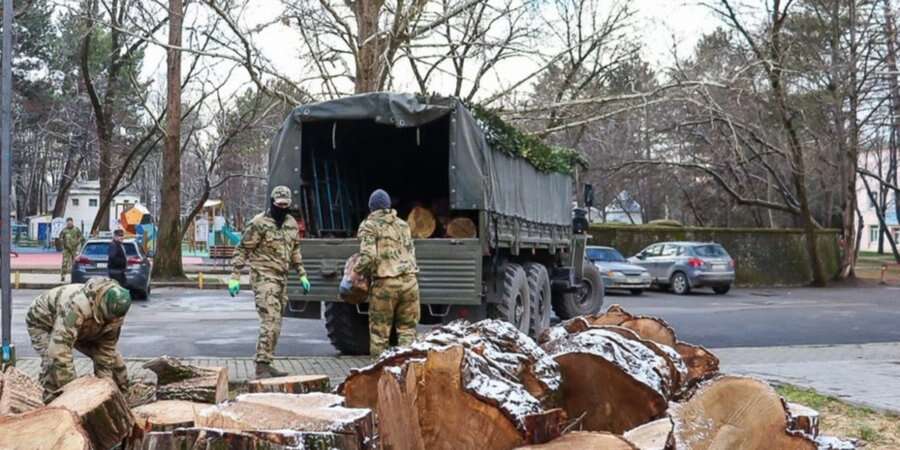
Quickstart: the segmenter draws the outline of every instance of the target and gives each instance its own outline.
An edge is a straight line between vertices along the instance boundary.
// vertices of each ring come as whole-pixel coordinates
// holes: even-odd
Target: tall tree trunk
[[[352,3],[357,23],[358,36],[356,70],[355,79],[355,93],[362,93],[379,91],[383,85],[384,50],[386,38],[378,35],[380,31],[379,26],[379,18],[384,4],[384,0],[358,0]]]
[[[163,278],[184,278],[181,253],[181,191],[181,136],[180,132],[181,122],[181,51],[176,49],[182,45],[183,0],[169,0],[169,48],[167,52],[167,81],[168,89],[165,143],[163,157],[163,177],[161,190],[160,227],[155,271]]]
[[[855,276],[855,266],[858,254],[856,250],[860,237],[857,231],[856,221],[857,215],[857,176],[859,152],[859,139],[860,129],[858,120],[859,93],[857,76],[858,60],[856,24],[856,5],[855,0],[849,4],[850,35],[847,90],[849,105],[849,133],[846,149],[839,148],[843,157],[838,159],[844,164],[839,164],[843,184],[842,201],[842,251],[840,277],[850,278]],[[841,40],[840,21],[841,17],[837,8],[833,20],[833,57],[838,56],[839,51],[838,46]],[[842,110],[843,96],[839,96],[834,107],[840,112],[836,122],[839,143],[844,143],[844,116]],[[837,59],[833,59],[832,65],[837,66]],[[837,84],[836,78],[832,84]]]
[[[84,152],[77,152],[76,147],[72,146],[69,151],[65,163],[60,181],[60,186],[55,201],[52,213],[52,217],[62,217],[65,213],[69,192],[75,180],[84,160]]]

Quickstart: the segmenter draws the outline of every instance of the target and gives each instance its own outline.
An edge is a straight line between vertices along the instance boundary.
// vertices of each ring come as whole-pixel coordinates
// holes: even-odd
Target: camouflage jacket
[[[74,347],[83,348],[88,347],[92,349],[91,355],[95,366],[95,372],[103,371],[112,373],[113,379],[123,391],[127,388],[127,371],[121,355],[116,348],[124,318],[107,321],[101,310],[102,294],[107,287],[115,285],[115,281],[105,278],[94,278],[83,284],[74,284],[64,285],[50,290],[35,299],[27,312],[26,321],[29,327],[39,328],[49,333],[49,342],[46,356],[51,360],[50,379],[54,389],[60,388],[75,378],[75,372],[72,352]]]
[[[280,230],[274,220],[266,214],[259,214],[251,220],[244,232],[233,260],[233,278],[238,279],[242,268],[249,264],[253,277],[278,282],[284,282],[290,270],[295,268],[299,273],[301,277],[306,275],[302,262],[300,247],[299,230],[296,220],[288,214]]]
[[[373,211],[361,224],[358,231],[358,237],[360,241],[360,258],[355,270],[360,274],[370,278],[390,278],[418,272],[413,241],[408,224],[397,216],[396,210],[385,210]]]
[[[63,250],[72,253],[76,253],[80,248],[84,240],[81,230],[76,227],[70,228],[63,228],[59,235],[59,239]]]

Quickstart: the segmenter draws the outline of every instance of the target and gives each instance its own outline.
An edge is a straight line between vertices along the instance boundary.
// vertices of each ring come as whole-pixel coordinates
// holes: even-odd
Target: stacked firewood
[[[164,356],[144,365],[158,376],[155,383],[135,386],[123,395],[110,380],[82,377],[65,386],[61,395],[46,407],[40,401],[41,388],[21,372],[9,368],[0,379],[0,449],[210,449],[467,450],[554,449],[702,450],[725,449],[843,450],[856,448],[853,443],[818,435],[819,413],[801,405],[785,403],[769,384],[752,378],[721,374],[717,357],[702,347],[680,341],[671,327],[661,319],[632,315],[615,304],[606,313],[574,318],[549,329],[536,342],[504,321],[486,320],[475,323],[457,321],[434,329],[410,346],[388,351],[367,367],[354,370],[332,394],[325,376],[294,376],[249,382],[247,393],[228,401],[228,377],[226,369],[195,367]]]

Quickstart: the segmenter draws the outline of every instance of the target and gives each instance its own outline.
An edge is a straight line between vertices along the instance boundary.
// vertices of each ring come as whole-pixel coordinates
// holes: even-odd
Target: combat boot
[[[258,362],[255,369],[256,379],[260,379],[276,377],[283,377],[289,375],[287,372],[280,371],[274,368],[271,364],[267,363],[260,363]]]

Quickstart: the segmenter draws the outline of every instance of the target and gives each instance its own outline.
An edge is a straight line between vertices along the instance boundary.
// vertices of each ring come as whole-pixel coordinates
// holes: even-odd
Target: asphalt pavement
[[[648,292],[641,296],[622,294],[607,294],[604,308],[616,302],[635,313],[662,317],[674,327],[680,339],[712,348],[855,344],[900,341],[900,287],[833,287],[825,289],[797,288],[773,289],[737,289],[723,296],[701,293],[683,297],[661,292]],[[237,298],[231,298],[224,291],[175,288],[155,288],[150,300],[136,302],[127,318],[120,342],[120,349],[126,357],[152,357],[164,354],[183,357],[250,357],[254,352],[258,323],[251,293],[244,290]],[[284,356],[330,356],[338,354],[328,341],[323,320],[285,319],[277,354]],[[19,356],[34,356],[25,330],[24,316],[31,300],[41,291],[15,290],[13,297],[13,338]]]

